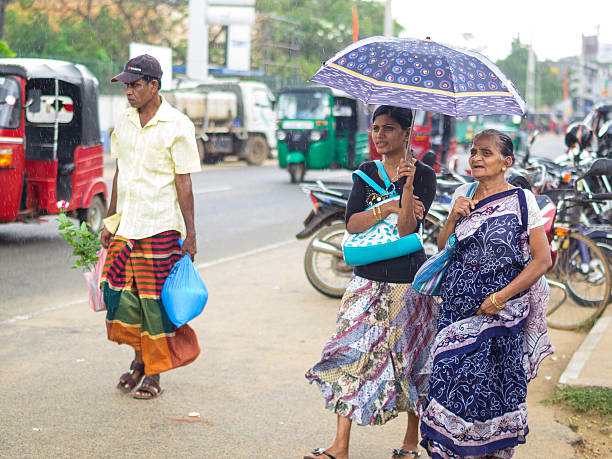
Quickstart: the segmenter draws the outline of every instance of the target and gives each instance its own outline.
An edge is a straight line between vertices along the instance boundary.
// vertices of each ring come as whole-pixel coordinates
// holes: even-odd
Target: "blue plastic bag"
[[[171,321],[177,328],[187,323],[199,315],[203,310],[207,302],[208,296],[208,291],[202,279],[194,265],[189,254],[187,254],[175,264],[164,283],[161,294],[161,300],[167,315]]]

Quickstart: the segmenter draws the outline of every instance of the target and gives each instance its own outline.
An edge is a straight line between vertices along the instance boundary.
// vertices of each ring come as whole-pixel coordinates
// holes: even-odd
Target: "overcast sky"
[[[594,35],[599,24],[600,42],[612,44],[612,0],[507,0],[503,1],[497,0],[393,0],[393,18],[406,28],[403,35],[416,38],[430,36],[432,40],[465,47],[465,40],[462,44],[462,34],[469,33],[474,35],[472,42],[475,48],[486,46],[482,53],[493,60],[504,58],[510,51],[512,38],[520,34],[522,42],[532,43],[539,60],[560,58],[580,54],[581,34]]]

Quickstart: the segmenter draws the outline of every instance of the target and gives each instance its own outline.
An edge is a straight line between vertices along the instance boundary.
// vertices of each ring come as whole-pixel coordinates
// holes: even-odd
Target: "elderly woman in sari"
[[[451,234],[455,233],[457,242],[441,285],[441,302],[437,324],[438,332],[431,350],[429,389],[421,419],[422,444],[433,458],[511,458],[516,446],[523,443],[528,432],[526,396],[528,381],[535,377],[540,362],[553,351],[546,330],[545,309],[548,298],[548,287],[543,275],[551,265],[550,251],[538,205],[532,192],[511,186],[505,179],[505,172],[514,162],[512,141],[508,136],[495,130],[486,130],[475,136],[469,160],[476,183],[463,185],[456,190],[448,219],[439,236],[438,243],[442,249]]]

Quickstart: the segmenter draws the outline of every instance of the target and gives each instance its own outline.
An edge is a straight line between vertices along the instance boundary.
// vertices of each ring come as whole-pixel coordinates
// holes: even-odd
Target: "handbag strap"
[[[478,182],[473,182],[468,189],[466,193],[466,197],[471,199],[474,195],[478,186]]]
[[[379,185],[370,177],[364,172],[360,170],[356,170],[352,173],[357,176],[358,176],[365,182],[373,189],[382,196],[386,196],[389,195],[389,192],[385,190]]]
[[[357,170],[353,171],[354,175],[358,176],[380,195],[384,197],[392,196],[397,196],[394,184],[390,180],[384,168],[384,166],[380,160],[375,160],[374,162],[377,168],[379,175],[384,182],[385,188],[382,187],[378,184],[369,176],[361,170]]]
[[[388,190],[392,187],[392,183],[386,171],[382,162],[382,161],[378,160],[374,160],[374,162],[377,168],[379,176],[381,177],[385,185],[385,189]],[[393,189],[394,191],[394,187],[393,185]]]

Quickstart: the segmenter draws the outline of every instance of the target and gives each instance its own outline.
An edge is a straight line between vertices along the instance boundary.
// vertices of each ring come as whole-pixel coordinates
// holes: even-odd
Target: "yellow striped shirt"
[[[138,111],[132,107],[128,108],[118,122],[111,136],[111,157],[116,158],[118,163],[117,200],[117,214],[105,219],[105,225],[112,232],[129,239],[142,239],[169,230],[177,230],[185,237],[185,223],[179,206],[175,182],[175,174],[185,174],[199,172],[201,168],[195,137],[194,125],[185,115],[173,107],[162,98],[162,102],[157,112],[145,126],[141,127]]]

